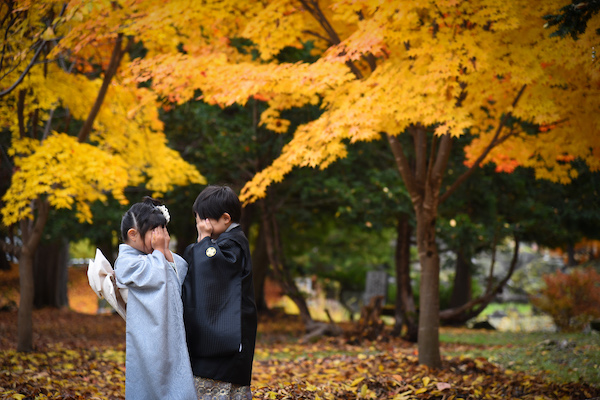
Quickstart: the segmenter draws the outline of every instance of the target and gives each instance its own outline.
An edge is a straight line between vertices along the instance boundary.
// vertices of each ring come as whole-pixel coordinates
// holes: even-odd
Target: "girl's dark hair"
[[[233,222],[240,223],[242,209],[240,200],[233,190],[227,186],[210,185],[205,188],[198,196],[193,205],[193,212],[203,219],[209,218],[218,219],[225,213],[229,214]]]
[[[142,240],[143,241],[147,232],[159,226],[166,227],[167,221],[164,215],[157,207],[162,203],[150,197],[147,196],[142,199],[143,201],[132,205],[130,209],[123,215],[121,225],[121,237],[123,242],[127,242],[127,232],[132,228],[136,229],[139,233]]]

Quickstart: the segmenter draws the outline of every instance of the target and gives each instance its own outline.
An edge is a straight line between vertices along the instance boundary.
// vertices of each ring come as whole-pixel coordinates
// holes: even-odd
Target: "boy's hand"
[[[196,213],[196,224],[198,235],[198,239],[197,241],[199,242],[206,237],[211,237],[213,230],[213,229],[212,225],[208,219],[200,219],[198,215]]]

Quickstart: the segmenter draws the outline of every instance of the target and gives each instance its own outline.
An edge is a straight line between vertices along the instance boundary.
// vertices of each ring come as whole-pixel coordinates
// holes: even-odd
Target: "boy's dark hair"
[[[197,197],[193,205],[193,212],[198,215],[200,219],[204,219],[209,218],[218,220],[224,213],[228,213],[233,221],[231,222],[239,223],[241,219],[242,206],[238,197],[232,189],[228,186],[208,185]]]
[[[164,227],[168,224],[165,215],[156,207],[162,204],[161,202],[145,195],[142,202],[133,204],[129,210],[123,215],[121,223],[121,240],[126,243],[128,230],[132,228],[136,229],[139,233],[142,240],[143,241],[147,232],[159,226]]]

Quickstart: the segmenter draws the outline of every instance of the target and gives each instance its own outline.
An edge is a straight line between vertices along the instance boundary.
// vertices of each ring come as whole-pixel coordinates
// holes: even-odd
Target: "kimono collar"
[[[241,224],[233,222],[235,223],[233,223],[229,226],[225,232],[229,232],[230,231],[236,227],[241,226],[239,225]]]
[[[123,243],[119,245],[119,254],[124,253],[126,253],[134,255],[145,255],[147,254],[127,244]]]
[[[230,232],[233,229],[239,226],[240,226],[240,224],[235,222],[231,224],[224,233]],[[209,240],[213,243],[217,243],[217,239],[210,238],[212,239]]]

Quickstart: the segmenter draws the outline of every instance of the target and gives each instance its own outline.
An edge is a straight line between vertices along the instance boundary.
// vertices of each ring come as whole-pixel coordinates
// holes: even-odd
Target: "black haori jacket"
[[[195,376],[217,380],[245,386],[250,386],[257,326],[257,318],[252,277],[252,266],[248,241],[241,228],[237,226],[220,235],[216,240],[206,238],[187,247],[183,256],[190,266],[182,288],[186,334],[192,369]]]

